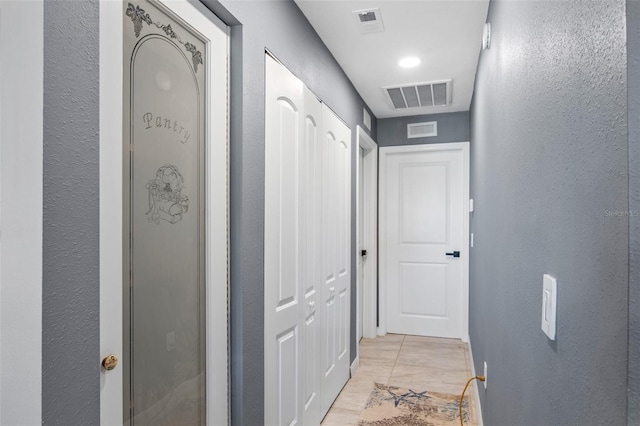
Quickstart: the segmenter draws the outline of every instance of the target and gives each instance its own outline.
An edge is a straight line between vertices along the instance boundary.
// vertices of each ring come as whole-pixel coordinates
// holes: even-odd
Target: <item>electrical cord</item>
[[[459,401],[459,410],[460,426],[464,426],[462,412],[462,407],[464,396],[468,387],[472,381],[477,379],[478,380],[484,382],[486,377],[482,376],[476,376],[469,379],[465,386]]]

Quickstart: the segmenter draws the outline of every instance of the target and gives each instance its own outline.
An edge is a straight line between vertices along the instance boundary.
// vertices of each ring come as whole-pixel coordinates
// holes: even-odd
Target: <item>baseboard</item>
[[[478,379],[473,381],[474,391],[474,396],[476,412],[477,422],[477,426],[483,426],[482,409],[480,402],[479,395],[479,383]],[[471,369],[472,377],[477,376],[475,369],[475,364],[473,355],[470,341],[466,341],[469,351],[469,355],[471,363]]]
[[[357,355],[350,367],[351,376],[352,378],[355,374],[359,366],[359,355]]]

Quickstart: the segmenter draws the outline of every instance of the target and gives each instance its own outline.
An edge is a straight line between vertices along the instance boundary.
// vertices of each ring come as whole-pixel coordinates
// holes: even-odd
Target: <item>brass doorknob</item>
[[[112,370],[116,367],[118,363],[118,357],[112,354],[105,357],[102,361],[102,365],[106,371],[108,371]]]

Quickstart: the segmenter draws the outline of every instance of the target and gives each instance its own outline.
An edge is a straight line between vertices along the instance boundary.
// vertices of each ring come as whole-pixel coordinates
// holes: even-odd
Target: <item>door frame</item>
[[[0,68],[0,180],[5,185],[0,185],[0,227],[2,231],[0,242],[0,313],[0,363],[4,366],[0,374],[4,391],[0,393],[0,424],[42,424],[43,314],[43,167],[44,115],[43,105],[44,83],[44,0],[28,2],[0,2],[0,50],[2,57]],[[19,32],[21,44],[14,39]],[[43,364],[52,365],[51,360],[45,360]],[[54,101],[48,108],[57,106]],[[49,221],[52,214],[48,211]]]
[[[357,135],[358,157],[360,147],[364,150],[363,168],[364,182],[364,206],[360,206],[360,164],[359,157],[356,163],[356,242],[362,241],[367,251],[367,263],[364,271],[365,281],[360,285],[356,284],[356,301],[360,298],[359,289],[362,288],[362,312],[356,311],[357,330],[362,320],[363,338],[375,338],[377,334],[377,292],[378,270],[377,266],[378,256],[378,230],[377,226],[378,214],[378,145],[366,132],[362,127],[357,125]],[[360,231],[360,208],[364,208],[363,236],[359,235]],[[360,262],[356,262],[357,268],[356,276],[357,282],[361,280],[362,274]],[[360,256],[358,244],[355,245],[356,259]],[[359,360],[359,345],[356,344],[357,351],[356,360]]]
[[[443,151],[461,151],[463,156],[463,189],[462,193],[463,225],[463,235],[466,239],[465,252],[469,254],[460,258],[463,265],[462,304],[462,313],[460,334],[462,341],[469,342],[469,259],[470,255],[469,244],[469,197],[470,153],[469,142],[447,143],[411,145],[380,147],[379,220],[379,232],[381,236],[379,244],[380,255],[379,270],[379,322],[378,335],[385,335],[387,324],[387,294],[386,269],[387,243],[384,231],[386,227],[387,218],[386,203],[385,203],[387,192],[386,184],[388,157],[395,154],[404,153],[417,153]]]
[[[211,92],[207,92],[207,106],[206,175],[208,186],[205,203],[206,207],[206,315],[207,338],[206,343],[206,395],[207,424],[227,424],[229,420],[229,313],[228,309],[229,281],[229,174],[228,169],[229,125],[230,33],[227,25],[199,2],[163,0],[159,2],[182,17],[188,15],[189,24],[199,27],[203,25],[218,25],[208,17],[213,16],[225,27],[227,60],[223,68],[210,67],[207,83],[221,77],[220,73],[226,72],[227,103],[225,112],[210,104]],[[123,61],[123,0],[100,1],[99,32],[100,42],[99,95],[100,105],[99,167],[100,215],[100,360],[111,353],[123,359],[123,244],[124,234],[122,213],[123,209]],[[100,425],[123,425],[123,370],[121,362],[119,367],[107,373],[100,368]],[[211,117],[221,113],[226,115],[225,144],[211,144]],[[226,342],[213,341],[222,331],[226,337]],[[222,378],[226,378],[224,387],[212,385]],[[210,286],[214,283],[225,282],[224,289]],[[224,197],[224,203],[217,201],[220,196]],[[206,57],[210,57],[208,43]]]

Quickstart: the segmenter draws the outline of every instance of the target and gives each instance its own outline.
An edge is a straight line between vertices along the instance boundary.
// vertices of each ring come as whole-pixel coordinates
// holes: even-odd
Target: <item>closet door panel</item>
[[[350,265],[350,234],[351,224],[350,207],[351,203],[350,194],[351,183],[350,162],[351,135],[349,128],[323,103],[322,129],[323,157],[322,202],[322,239],[323,265],[322,276],[323,282],[321,287],[324,312],[324,320],[322,324],[322,335],[324,375],[322,379],[322,413],[326,413],[349,377]]]
[[[300,314],[303,301],[302,289],[299,282],[301,265],[300,252],[300,166],[303,135],[301,123],[303,118],[303,86],[301,82],[267,55],[266,61],[265,150],[265,357],[265,423],[271,425],[289,425],[301,423],[302,388],[301,383],[301,338]]]
[[[320,399],[321,368],[320,363],[320,325],[323,320],[321,314],[319,294],[320,290],[319,259],[321,252],[320,235],[320,212],[321,200],[319,188],[321,176],[321,130],[322,110],[321,103],[311,91],[304,87],[304,137],[302,147],[302,162],[301,177],[303,184],[300,189],[300,197],[302,201],[302,208],[300,240],[301,255],[301,276],[300,280],[304,296],[304,306],[300,323],[303,324],[304,330],[302,334],[305,349],[302,357],[303,405],[303,424],[308,425],[319,424],[321,420]]]

